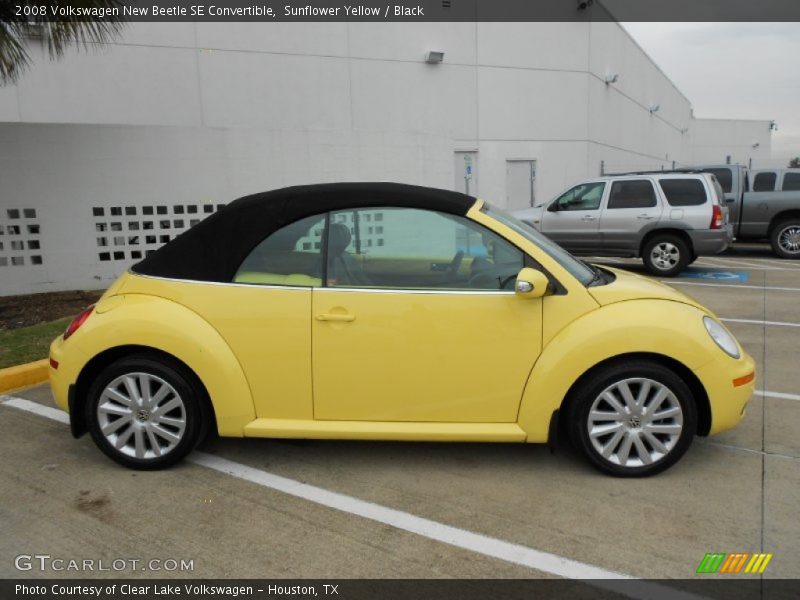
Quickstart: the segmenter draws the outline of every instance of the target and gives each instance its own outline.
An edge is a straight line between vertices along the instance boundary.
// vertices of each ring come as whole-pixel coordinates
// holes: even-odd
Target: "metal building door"
[[[527,208],[535,205],[535,184],[536,164],[536,160],[508,160],[506,163],[506,207],[513,210],[518,209]]]
[[[478,192],[477,159],[477,152],[473,151],[456,151],[454,168],[455,176],[455,185],[454,190],[468,195],[477,196]]]

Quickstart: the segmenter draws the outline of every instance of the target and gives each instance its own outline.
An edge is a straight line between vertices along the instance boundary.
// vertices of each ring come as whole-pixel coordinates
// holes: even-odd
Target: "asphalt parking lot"
[[[759,246],[748,246],[726,255],[699,259],[687,275],[669,282],[716,311],[758,363],[758,389],[739,428],[713,438],[698,439],[679,465],[651,479],[624,480],[601,476],[563,443],[553,456],[545,446],[252,440],[210,440],[184,464],[163,472],[132,472],[110,462],[86,436],[75,442],[65,423],[34,412],[37,406],[53,406],[46,385],[17,392],[0,402],[0,577],[40,576],[81,577],[88,573],[57,571],[20,573],[13,564],[19,554],[48,554],[54,557],[111,560],[118,558],[193,560],[193,572],[95,572],[90,576],[330,578],[548,577],[572,573],[581,576],[621,574],[646,578],[690,578],[707,552],[766,552],[775,554],[763,578],[800,578],[800,520],[796,517],[800,482],[800,385],[798,345],[800,334],[800,263],[775,259]],[[638,261],[596,259],[643,273]],[[505,559],[522,545],[525,561]]]

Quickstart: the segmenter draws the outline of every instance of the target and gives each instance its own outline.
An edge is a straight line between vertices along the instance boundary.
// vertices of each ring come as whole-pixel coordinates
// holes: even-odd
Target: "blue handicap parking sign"
[[[722,282],[741,283],[747,282],[749,278],[748,273],[743,271],[731,271],[709,268],[691,267],[679,274],[680,277],[709,280]]]

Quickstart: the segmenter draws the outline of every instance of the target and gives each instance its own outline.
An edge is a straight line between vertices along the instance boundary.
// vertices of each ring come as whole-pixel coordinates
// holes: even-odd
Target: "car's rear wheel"
[[[775,254],[783,258],[796,259],[800,259],[800,217],[779,222],[772,230],[770,237],[770,243]]]
[[[638,477],[652,475],[662,471],[678,461],[690,446],[697,427],[697,414],[695,401],[691,391],[681,378],[668,368],[656,362],[644,361],[632,361],[628,363],[612,364],[591,375],[575,390],[569,418],[571,440],[596,468],[608,474],[625,477]]]
[[[129,468],[150,470],[168,467],[183,459],[197,444],[205,430],[201,393],[193,379],[180,364],[149,355],[137,355],[118,360],[102,371],[90,388],[85,417],[91,435],[97,445],[108,457]]]
[[[645,267],[652,274],[659,276],[669,277],[677,275],[689,264],[692,253],[684,240],[675,235],[664,234],[666,235],[657,235],[648,240],[645,244],[642,251],[642,259]]]

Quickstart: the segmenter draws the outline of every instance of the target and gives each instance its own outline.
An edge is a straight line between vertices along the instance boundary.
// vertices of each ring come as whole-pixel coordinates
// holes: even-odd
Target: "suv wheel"
[[[658,363],[647,361],[634,361],[624,364],[609,365],[587,380],[576,390],[569,417],[570,437],[574,445],[602,472],[620,477],[638,477],[652,475],[664,470],[678,461],[691,445],[697,424],[696,407],[691,390],[674,372]]]
[[[800,217],[779,222],[772,230],[770,237],[770,243],[775,254],[783,258],[796,259],[800,259]]]
[[[86,407],[85,419],[92,437],[101,451],[117,462],[129,468],[146,470],[161,469],[177,463],[193,450],[202,437],[207,420],[203,415],[201,394],[193,383],[193,379],[181,365],[148,355],[137,355],[118,360],[103,370],[91,386]]]
[[[642,260],[647,270],[654,275],[666,277],[671,277],[679,274],[689,264],[692,253],[685,242],[677,235],[655,235],[645,243],[642,253]]]

